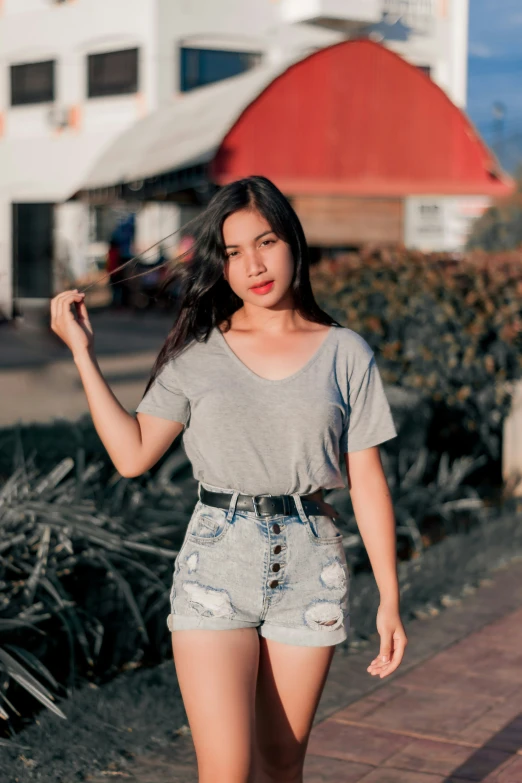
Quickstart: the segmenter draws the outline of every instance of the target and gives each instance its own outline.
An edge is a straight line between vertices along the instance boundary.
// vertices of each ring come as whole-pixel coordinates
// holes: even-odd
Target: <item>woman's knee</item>
[[[306,743],[303,744],[296,741],[295,743],[287,744],[273,742],[275,743],[264,744],[258,748],[258,766],[269,779],[283,783],[300,779],[299,776],[302,774],[306,752]]]

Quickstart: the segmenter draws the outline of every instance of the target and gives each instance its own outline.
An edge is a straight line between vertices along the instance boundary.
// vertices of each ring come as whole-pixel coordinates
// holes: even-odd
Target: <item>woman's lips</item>
[[[267,293],[272,289],[274,282],[275,281],[269,281],[271,282],[265,284],[261,286],[253,287],[249,290],[257,294],[263,294]]]

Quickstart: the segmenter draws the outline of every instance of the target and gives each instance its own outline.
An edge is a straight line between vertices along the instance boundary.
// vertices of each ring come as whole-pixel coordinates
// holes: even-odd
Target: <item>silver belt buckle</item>
[[[257,517],[262,517],[262,514],[259,513],[257,503],[257,498],[262,496],[253,495],[255,496],[252,496],[254,510]]]
[[[267,496],[265,495],[253,495],[252,498],[254,510],[257,517],[263,517],[263,513],[262,515],[258,510],[258,507],[257,502],[258,504],[257,498]],[[272,495],[266,495],[269,497]],[[267,514],[268,517],[271,514]]]

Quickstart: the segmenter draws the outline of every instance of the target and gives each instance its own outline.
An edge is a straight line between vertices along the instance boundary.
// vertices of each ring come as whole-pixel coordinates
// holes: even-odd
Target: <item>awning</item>
[[[133,183],[166,173],[198,167],[212,159],[226,134],[241,114],[277,76],[283,73],[295,59],[276,64],[262,65],[245,73],[214,84],[203,87],[179,96],[170,104],[152,113],[122,133],[99,158],[75,195],[92,190]]]

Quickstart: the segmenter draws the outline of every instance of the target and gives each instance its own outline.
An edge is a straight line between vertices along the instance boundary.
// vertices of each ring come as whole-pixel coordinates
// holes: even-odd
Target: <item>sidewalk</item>
[[[58,337],[44,328],[27,325],[4,324],[0,328],[0,397],[3,403],[0,412],[0,427],[12,426],[17,422],[27,423],[34,422],[49,423],[56,418],[75,420],[89,412],[86,396],[69,349]],[[101,370],[121,404],[129,411],[135,409],[140,400],[154,362],[172,325],[172,315],[153,311],[135,314],[100,310],[91,314],[95,338],[95,349]]]
[[[497,571],[473,594],[428,620],[414,620],[406,624],[409,642],[404,660],[396,673],[380,681],[366,673],[366,667],[378,648],[377,640],[358,653],[345,655],[336,652],[309,742],[304,779],[306,783],[515,783],[522,783],[522,562],[516,562]],[[109,774],[134,783],[198,783],[192,739],[188,735],[179,739],[166,751],[135,759],[130,767],[120,772],[108,771],[101,777],[87,779],[94,783],[103,783]]]
[[[70,354],[61,360],[33,366],[0,370],[0,396],[2,403],[0,410],[0,427],[10,427],[19,421],[25,424],[36,422],[49,424],[56,419],[75,421],[89,413],[87,398],[77,368]],[[102,373],[119,402],[130,412],[135,410],[141,398],[159,349],[156,353],[144,352],[112,356],[102,355],[97,358]]]
[[[97,356],[116,356],[132,354],[138,352],[151,351],[157,355],[173,323],[174,315],[162,311],[150,310],[135,313],[127,310],[117,311],[102,308],[90,310],[90,318],[93,328]],[[70,359],[71,355],[67,346],[51,331],[48,323],[42,319],[37,322],[0,324],[0,370],[24,367],[37,367],[51,362]]]

